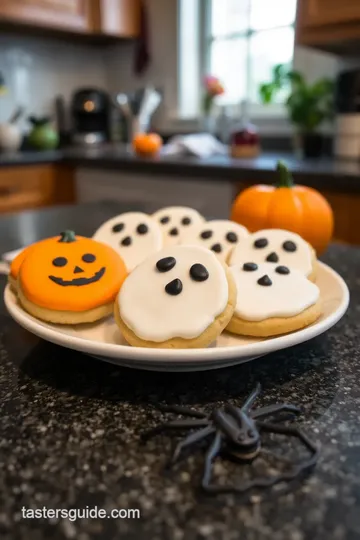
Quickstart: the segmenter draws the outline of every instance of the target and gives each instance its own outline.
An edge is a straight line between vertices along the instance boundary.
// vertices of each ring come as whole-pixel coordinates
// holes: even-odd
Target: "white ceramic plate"
[[[323,333],[336,324],[346,311],[349,301],[349,291],[343,279],[327,265],[320,262],[317,283],[320,289],[323,306],[323,314],[317,322],[302,330],[274,338],[263,339],[238,337],[225,333],[219,337],[216,343],[208,348],[177,350],[132,347],[126,344],[112,318],[92,325],[64,326],[46,324],[36,319],[23,310],[9,286],[5,288],[4,298],[6,306],[11,316],[23,327],[32,333],[46,340],[65,347],[79,351],[112,363],[133,368],[160,371],[195,371],[219,368],[246,362],[260,356],[304,342]]]

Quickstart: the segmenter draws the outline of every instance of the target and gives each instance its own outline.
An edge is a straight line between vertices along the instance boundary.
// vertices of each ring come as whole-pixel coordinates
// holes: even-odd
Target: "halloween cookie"
[[[199,245],[207,248],[213,251],[219,258],[225,262],[227,261],[230,254],[238,242],[249,235],[249,234],[246,228],[234,222],[227,220],[213,220],[202,224],[188,234],[183,236],[183,244]]]
[[[10,265],[10,269],[8,277],[8,281],[12,288],[15,293],[17,289],[17,278],[19,273],[20,267],[26,256],[35,244],[33,244],[23,249],[13,260]]]
[[[110,247],[91,239],[77,236],[71,231],[67,231],[56,237],[33,245],[24,258],[18,274],[17,286],[20,303],[31,314],[40,319],[50,322],[64,324],[74,324],[88,322],[93,322],[112,313],[114,300],[127,274],[125,266],[120,256]]]
[[[161,249],[163,245],[163,237],[162,232],[158,224],[151,217],[144,213],[138,212],[128,212],[115,217],[104,223],[95,233],[93,238],[110,246],[120,254],[124,261],[128,270],[131,271],[151,254]]]
[[[234,315],[227,328],[232,333],[243,335],[264,337],[273,336],[301,329],[316,321],[321,314],[320,295],[318,287],[306,278],[302,272],[295,269],[291,269],[286,266],[270,263],[261,263],[247,262],[230,268],[237,287],[237,302]]]
[[[298,270],[311,280],[315,282],[316,276],[316,268],[317,264],[315,252],[311,246],[297,234],[289,231],[278,229],[266,229],[254,233],[242,240],[233,251],[228,262],[231,265],[238,265],[250,261],[257,263],[269,262],[275,265],[284,265]]]
[[[134,270],[126,279],[115,303],[115,319],[127,342],[135,346],[161,348],[189,348],[206,347],[216,339],[231,319],[236,301],[236,289],[230,270],[221,263],[211,251],[197,246],[173,246],[151,256]]]
[[[164,245],[174,245],[181,244],[185,234],[187,234],[206,220],[195,210],[191,208],[178,206],[162,208],[153,215],[153,218],[158,222],[162,229],[164,236]]]

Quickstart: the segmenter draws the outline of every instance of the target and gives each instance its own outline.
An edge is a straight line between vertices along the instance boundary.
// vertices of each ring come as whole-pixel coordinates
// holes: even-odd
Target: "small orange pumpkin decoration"
[[[162,138],[158,134],[154,133],[140,133],[135,136],[133,140],[133,147],[135,151],[138,155],[145,156],[153,156],[159,153],[163,143]]]
[[[297,233],[313,246],[317,254],[321,254],[327,247],[332,237],[333,231],[333,212],[327,200],[317,191],[307,186],[295,185],[289,171],[284,163],[279,162],[277,166],[279,181],[275,186],[263,185],[257,185],[246,189],[239,194],[232,207],[230,219],[246,227],[251,233],[262,229],[275,228],[288,230]]]
[[[112,248],[93,239],[77,236],[71,231],[64,231],[59,237],[51,238],[33,245],[29,247],[20,268],[18,280],[21,293],[26,299],[36,306],[59,312],[85,312],[101,306],[112,304],[127,274],[125,265],[121,258]]]

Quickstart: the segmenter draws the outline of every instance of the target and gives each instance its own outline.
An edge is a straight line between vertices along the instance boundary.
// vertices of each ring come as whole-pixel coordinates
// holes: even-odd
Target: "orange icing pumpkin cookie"
[[[59,237],[55,237],[53,238],[49,238],[30,245],[26,247],[15,257],[11,263],[10,268],[8,279],[9,282],[15,293],[16,292],[17,286],[17,280],[20,268],[25,258],[35,246],[39,245],[37,244],[48,242]]]
[[[59,236],[33,245],[24,258],[18,274],[18,295],[21,304],[29,313],[38,318],[50,322],[64,324],[88,323],[96,321],[112,313],[114,300],[127,274],[126,268],[122,259],[111,247],[91,239],[75,235],[73,231],[66,231]]]

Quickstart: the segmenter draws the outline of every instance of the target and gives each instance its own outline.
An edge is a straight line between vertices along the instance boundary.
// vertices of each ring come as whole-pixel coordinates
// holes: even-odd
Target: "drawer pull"
[[[8,197],[17,193],[20,191],[18,187],[12,186],[5,186],[1,187],[0,185],[0,197]]]

